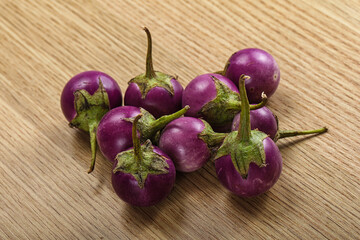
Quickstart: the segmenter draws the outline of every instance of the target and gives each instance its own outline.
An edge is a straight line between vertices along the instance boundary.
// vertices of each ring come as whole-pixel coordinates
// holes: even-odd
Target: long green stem
[[[91,163],[90,167],[88,171],[88,173],[91,173],[94,169],[96,159],[97,143],[96,136],[96,132],[98,124],[98,122],[96,121],[89,123],[89,128],[90,140],[92,156],[91,159]]]
[[[149,28],[144,27],[144,31],[146,32],[147,36],[148,45],[147,48],[146,65],[146,72],[145,74],[146,78],[153,78],[156,76],[155,72],[153,68],[152,53],[152,40],[150,32],[148,29]]]
[[[251,132],[250,117],[250,108],[249,103],[246,92],[245,85],[245,80],[249,79],[250,77],[245,75],[241,75],[239,79],[239,87],[241,103],[240,123],[239,126],[237,138],[241,141],[244,142],[248,142],[250,139]]]
[[[135,117],[132,127],[132,137],[134,152],[134,157],[138,168],[138,170],[140,166],[142,161],[142,157],[141,148],[140,139],[137,135],[137,126],[138,120],[144,115],[140,114]]]
[[[301,135],[318,134],[327,132],[328,129],[325,127],[322,128],[313,130],[298,131],[296,130],[279,130],[275,137],[274,141],[276,141],[282,138],[297,136]]]
[[[176,119],[180,117],[186,113],[190,107],[187,104],[185,107],[178,111],[174,113],[169,115],[165,115],[157,119],[152,123],[151,128],[145,133],[144,131],[142,138],[145,139],[151,138],[153,136],[160,130],[166,126],[167,124]]]

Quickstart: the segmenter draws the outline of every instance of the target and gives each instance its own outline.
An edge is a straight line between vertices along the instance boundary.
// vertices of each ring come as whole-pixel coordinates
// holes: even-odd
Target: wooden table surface
[[[159,239],[220,239],[360,239],[360,142],[359,138],[360,10],[359,1],[287,1],[283,0],[265,1],[141,1],[23,1],[1,0],[0,5],[0,122],[0,239]],[[178,173],[175,187],[167,199],[155,206],[146,208],[132,207],[122,202],[113,191],[110,180],[111,165],[99,152],[96,170],[91,174],[87,174],[90,155],[88,135],[69,127],[61,111],[59,101],[62,88],[72,76],[82,71],[94,69],[104,71],[115,78],[124,92],[129,79],[145,71],[146,37],[142,26],[146,26],[152,31],[154,65],[155,69],[178,75],[183,87],[197,75],[221,69],[230,55],[239,49],[251,47],[263,48],[274,56],[281,68],[281,80],[278,90],[269,101],[268,107],[278,115],[281,129],[306,129],[327,126],[330,132],[316,137],[299,137],[278,141],[284,162],[282,175],[276,185],[267,193],[255,198],[245,199],[232,195],[218,183],[212,161],[197,172],[186,174]]]

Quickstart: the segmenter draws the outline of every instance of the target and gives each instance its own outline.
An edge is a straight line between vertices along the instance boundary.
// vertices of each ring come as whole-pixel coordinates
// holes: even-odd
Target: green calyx
[[[137,84],[140,90],[142,97],[144,100],[146,96],[149,91],[155,87],[159,87],[163,88],[169,92],[169,94],[174,95],[174,91],[173,87],[171,83],[171,80],[176,78],[170,75],[160,72],[156,71],[155,72],[153,68],[152,55],[152,41],[150,31],[145,27],[144,29],[147,35],[148,45],[146,61],[146,72],[130,80],[128,83],[133,83]]]
[[[134,176],[137,181],[140,188],[143,188],[147,178],[149,174],[155,175],[164,174],[168,173],[169,166],[166,161],[165,157],[154,152],[154,148],[150,140],[148,140],[142,145],[140,144],[140,140],[137,136],[137,126],[138,120],[143,116],[140,113],[134,120],[132,135],[134,148],[120,153],[116,156],[117,164],[113,171],[115,173],[120,171],[121,172],[128,173]]]
[[[99,79],[99,87],[93,95],[89,94],[86,90],[77,90],[74,94],[74,101],[76,113],[76,117],[70,122],[69,126],[78,128],[87,132],[89,132],[90,136],[91,150],[92,152],[91,165],[88,173],[92,172],[94,168],[96,156],[96,145],[97,147],[96,138],[96,133],[97,127],[99,123],[102,118],[109,110],[109,101],[107,93],[102,84],[101,79]]]
[[[227,124],[231,123],[236,114],[241,111],[241,98],[239,94],[231,90],[226,84],[222,82],[214,76],[211,77],[214,81],[217,93],[215,98],[203,106],[199,112],[201,116],[214,126],[223,126]],[[266,105],[267,101],[267,96],[263,93],[261,102],[255,105],[251,105],[250,108],[252,110],[258,109]]]
[[[89,133],[90,126],[89,128],[90,123],[94,122],[99,122],[102,118],[109,110],[109,101],[107,93],[103,86],[101,81],[99,78],[99,87],[93,95],[89,94],[86,90],[78,90],[74,92],[74,101],[76,113],[76,117],[70,122],[70,126],[78,128],[83,130]]]
[[[116,157],[116,159],[118,162],[116,166],[113,171],[115,173],[120,171],[126,173],[132,174],[137,181],[140,188],[143,188],[147,177],[150,174],[156,175],[168,173],[168,169],[169,167],[164,157],[158,154],[153,151],[153,147],[150,140],[145,143],[146,144],[141,145],[141,150],[140,150],[142,157],[142,161],[138,165],[134,158],[135,151],[133,149],[119,153]]]
[[[142,97],[142,99],[144,99],[149,91],[155,87],[161,87],[165,89],[170,93],[168,94],[174,95],[174,90],[171,81],[175,77],[159,72],[154,72],[155,76],[151,78],[146,77],[146,74],[142,74],[130,80],[129,83],[136,83],[138,86],[140,90]]]
[[[198,134],[198,138],[204,141],[207,145],[210,150],[216,149],[222,144],[224,140],[227,135],[226,133],[220,133],[214,132],[210,125],[204,120],[200,119],[204,124],[205,126],[202,132]]]
[[[250,121],[250,109],[249,102],[247,98],[245,87],[245,80],[250,77],[241,74],[239,81],[239,87],[242,105],[241,106],[241,111],[240,122],[238,131],[234,131],[229,134],[225,139],[223,143],[219,149],[215,159],[219,158],[226,155],[230,155],[234,166],[243,178],[247,178],[249,167],[252,162],[261,167],[266,166],[265,161],[265,152],[263,144],[263,140],[268,137],[265,133],[255,130],[251,130]]]
[[[260,167],[265,167],[265,154],[264,147],[262,141],[268,136],[264,133],[256,130],[252,130],[251,135],[249,141],[244,142],[239,140],[237,137],[238,135],[238,131],[234,131],[230,133],[225,139],[223,143],[216,154],[215,159],[219,158],[226,155],[230,155],[234,166],[244,179],[246,179],[251,161]]]
[[[215,98],[203,106],[199,112],[200,115],[204,117],[204,119],[214,126],[222,126],[226,124],[231,122],[237,113],[241,110],[241,106],[240,95],[232,90],[225,84],[218,79],[212,75],[213,82],[214,81],[217,93]]]

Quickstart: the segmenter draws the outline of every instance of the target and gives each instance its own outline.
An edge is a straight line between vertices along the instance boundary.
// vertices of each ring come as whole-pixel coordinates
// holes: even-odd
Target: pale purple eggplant
[[[199,169],[209,160],[216,149],[220,146],[226,135],[225,133],[218,133],[214,132],[209,124],[204,120],[191,117],[182,117],[171,122],[163,129],[159,142],[159,147],[170,156],[174,163],[177,171],[186,172],[192,172]]]

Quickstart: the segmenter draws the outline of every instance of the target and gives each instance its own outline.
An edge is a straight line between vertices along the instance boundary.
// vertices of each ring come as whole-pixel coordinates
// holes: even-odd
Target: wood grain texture
[[[0,121],[0,239],[201,239],[360,239],[360,142],[359,137],[360,15],[360,1],[284,1],[98,1],[92,0],[70,1],[19,1],[1,0],[0,5]],[[60,94],[66,82],[77,73],[92,69],[104,71],[115,78],[124,92],[128,80],[145,70],[146,37],[141,26],[146,26],[152,31],[154,64],[155,69],[178,75],[183,87],[197,75],[222,68],[228,57],[236,50],[249,47],[263,48],[274,56],[281,69],[280,87],[269,102],[269,107],[278,115],[282,129],[308,129],[326,125],[330,132],[317,137],[299,137],[278,142],[284,161],[282,174],[277,184],[267,193],[255,198],[243,199],[230,194],[216,179],[213,163],[209,162],[203,169],[191,174],[178,173],[175,188],[167,199],[154,207],[138,208],[124,204],[113,191],[110,180],[111,165],[99,152],[96,170],[90,176],[86,172],[89,164],[90,150],[87,135],[68,127],[59,105]]]

